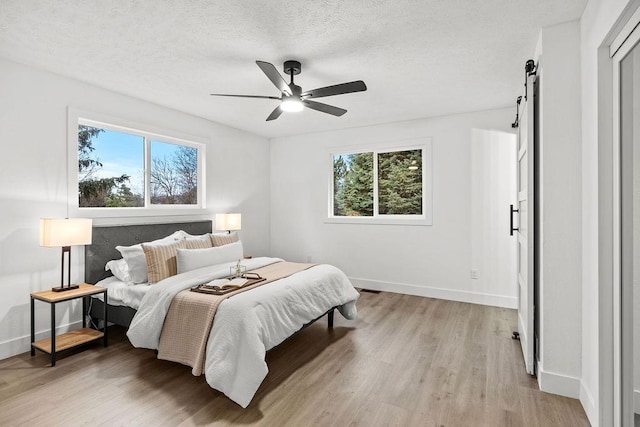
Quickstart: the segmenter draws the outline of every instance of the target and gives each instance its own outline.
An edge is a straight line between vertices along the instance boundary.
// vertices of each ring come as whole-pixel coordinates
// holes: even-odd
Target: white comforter
[[[223,301],[218,308],[208,342],[205,364],[205,378],[210,386],[222,392],[244,408],[248,405],[268,372],[265,357],[266,351],[279,344],[311,320],[315,319],[334,306],[338,306],[341,314],[348,319],[354,319],[357,313],[355,302],[359,295],[343,272],[335,267],[328,265],[319,265],[288,277],[233,296]],[[229,263],[196,270],[168,278],[152,286],[144,297],[127,334],[133,345],[137,347],[157,349],[164,319],[174,296],[182,290],[229,274],[229,267],[236,263]],[[282,260],[262,257],[243,261],[248,271]]]
[[[123,306],[130,307],[137,310],[139,307],[143,297],[150,288],[151,285],[147,283],[141,284],[135,284],[123,282],[118,279],[114,276],[110,276],[96,283],[96,285],[108,289],[108,304],[115,306]],[[92,297],[104,302],[104,294],[100,293],[92,296]]]

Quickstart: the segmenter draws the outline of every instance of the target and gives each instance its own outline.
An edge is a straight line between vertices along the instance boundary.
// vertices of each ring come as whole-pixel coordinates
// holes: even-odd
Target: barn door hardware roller
[[[528,90],[528,86],[527,81],[528,77],[535,75],[537,71],[537,67],[532,59],[530,59],[526,61],[525,66],[525,101],[527,100]]]
[[[527,81],[529,76],[535,75],[537,71],[537,67],[534,60],[530,59],[525,62],[525,80],[524,84],[525,88],[525,93],[524,97],[525,101],[527,100],[528,90],[528,83]],[[522,100],[522,96],[517,97],[516,110],[516,119],[511,125],[512,128],[518,128],[519,124],[519,107]]]
[[[519,124],[519,107],[522,100],[522,96],[518,96],[517,98],[516,105],[516,116],[515,120],[511,125],[512,128],[518,128]]]

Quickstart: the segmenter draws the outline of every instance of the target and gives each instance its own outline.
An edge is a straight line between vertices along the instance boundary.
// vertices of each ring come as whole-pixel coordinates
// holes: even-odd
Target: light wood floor
[[[85,349],[61,355],[55,367],[50,368],[48,356],[40,352],[33,358],[28,353],[0,361],[0,425],[216,425],[313,426],[334,425],[389,426],[589,426],[579,401],[538,391],[536,380],[525,374],[518,342],[509,338],[516,325],[516,313],[511,310],[388,293],[363,293],[358,304],[358,321],[347,321],[337,314],[335,328],[328,332],[324,318],[268,353],[267,360],[270,372],[248,408],[243,409],[207,385],[203,377],[193,377],[188,367],[156,359],[152,351],[132,348],[120,327],[110,327],[110,345],[106,348],[96,344]]]

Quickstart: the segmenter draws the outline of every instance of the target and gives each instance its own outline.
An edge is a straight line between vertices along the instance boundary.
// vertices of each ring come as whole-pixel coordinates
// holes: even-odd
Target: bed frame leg
[[[336,309],[331,309],[328,313],[328,328],[333,328],[334,320],[334,310]]]

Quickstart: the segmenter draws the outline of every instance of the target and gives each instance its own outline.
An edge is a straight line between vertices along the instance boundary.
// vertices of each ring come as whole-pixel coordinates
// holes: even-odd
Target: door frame
[[[623,230],[624,225],[623,220],[624,211],[622,193],[623,180],[627,180],[629,176],[623,176],[622,157],[622,137],[620,125],[621,119],[621,83],[620,78],[621,62],[633,49],[640,40],[640,27],[625,37],[624,43],[617,47],[611,49],[612,56],[613,102],[613,236],[613,311],[614,343],[613,347],[614,355],[613,359],[614,387],[614,425],[633,426],[633,391],[634,377],[628,373],[633,373],[633,299],[629,297],[629,293],[633,294],[624,281],[629,266],[623,265],[623,233],[629,230]]]
[[[628,322],[629,318],[622,318],[621,257],[621,175],[620,154],[621,150],[619,120],[620,111],[619,72],[620,59],[630,50],[631,40],[627,40],[640,21],[640,2],[636,0],[629,3],[598,51],[598,95],[599,99],[598,112],[598,230],[599,252],[598,258],[599,354],[599,423],[604,426],[625,427],[629,425],[629,417],[623,417],[623,406],[627,408],[629,396],[633,394],[633,382],[623,378],[622,374],[632,366],[633,348],[621,345],[622,341],[623,322]],[[634,37],[640,35],[639,30]]]

